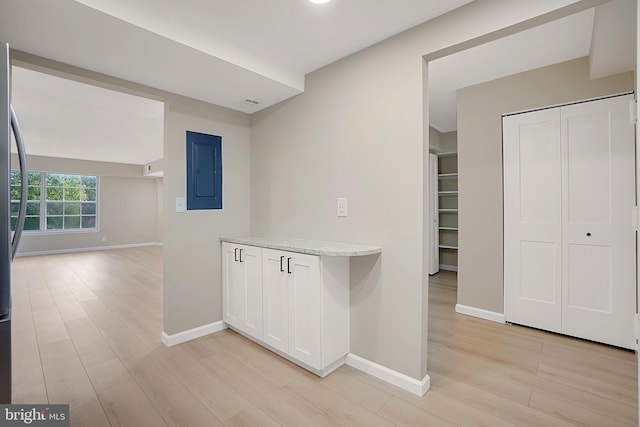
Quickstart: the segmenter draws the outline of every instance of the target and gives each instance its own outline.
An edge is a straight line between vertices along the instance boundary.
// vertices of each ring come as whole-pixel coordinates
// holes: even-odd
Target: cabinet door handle
[[[243,250],[241,247],[239,250],[239,262],[243,263],[241,262],[243,262],[242,255]]]
[[[290,257],[288,257],[287,260],[287,273],[289,274],[293,273],[292,272],[290,268],[290,263],[292,258]]]
[[[234,261],[238,262],[236,261],[238,261],[237,254],[238,248],[234,248]]]
[[[284,258],[284,256],[281,256],[280,259],[280,272],[284,272],[283,262]]]

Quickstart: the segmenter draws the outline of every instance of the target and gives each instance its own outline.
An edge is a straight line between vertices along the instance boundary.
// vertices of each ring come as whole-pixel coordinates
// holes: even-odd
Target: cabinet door
[[[244,297],[242,287],[237,285],[244,280],[242,277],[243,272],[237,268],[238,251],[236,245],[225,242],[222,245],[223,258],[222,273],[223,321],[234,327],[241,328],[242,309]]]
[[[262,322],[263,318],[262,307],[263,302],[262,293],[262,275],[261,248],[250,246],[238,245],[238,260],[235,264],[239,271],[237,275],[237,286],[241,287],[240,295],[242,295],[240,311],[241,317],[239,328],[246,333],[258,339],[262,339]]]
[[[321,369],[321,282],[319,266],[320,261],[318,256],[285,252],[286,258],[285,268],[289,284],[289,355],[314,368]]]
[[[286,252],[279,251],[268,249],[262,249],[262,256],[263,288],[262,290],[263,306],[263,341],[267,344],[285,353],[288,353],[289,347],[289,325],[288,321],[289,311],[289,295],[287,283],[286,260]]]

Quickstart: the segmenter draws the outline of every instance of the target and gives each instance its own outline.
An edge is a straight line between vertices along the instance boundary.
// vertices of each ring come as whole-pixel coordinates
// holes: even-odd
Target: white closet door
[[[548,109],[525,114],[503,117],[504,208],[504,271],[505,317],[507,321],[557,332],[561,332],[561,282],[562,278],[561,221],[561,176],[560,113],[558,109]]]
[[[562,107],[563,195],[562,211],[563,219],[562,253],[564,261],[562,307],[562,333],[628,348],[634,346],[635,280],[635,233],[632,228],[632,208],[635,204],[635,166],[634,127],[629,121],[629,95]]]

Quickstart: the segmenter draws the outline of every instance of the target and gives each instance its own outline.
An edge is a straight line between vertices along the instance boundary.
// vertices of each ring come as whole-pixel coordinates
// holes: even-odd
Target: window
[[[28,172],[28,193],[25,224],[23,229],[26,231],[40,230],[41,194],[41,174],[38,172]],[[16,170],[11,170],[11,186],[10,190],[11,198],[11,230],[15,230],[19,208],[20,200],[20,183],[21,181],[20,172]]]
[[[72,175],[55,173],[28,172],[28,192],[27,213],[24,230],[28,231],[51,230],[72,230],[95,229],[97,225],[97,176]],[[11,170],[11,220],[12,230],[15,230],[19,205],[20,187],[20,171]]]
[[[96,228],[97,177],[93,176],[84,176],[46,173],[46,230]]]

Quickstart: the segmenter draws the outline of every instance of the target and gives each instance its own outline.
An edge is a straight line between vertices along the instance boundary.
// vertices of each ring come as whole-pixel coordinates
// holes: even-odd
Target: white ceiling
[[[13,48],[62,62],[242,111],[251,113],[300,93],[304,90],[304,75],[309,72],[471,1],[465,0],[338,0],[322,5],[313,4],[306,0],[280,0],[276,2],[261,0],[59,0],[53,1],[31,0],[0,0],[0,39],[8,41]],[[242,103],[246,98],[258,101],[258,105]]]
[[[281,0],[277,2],[261,0],[46,0],[0,0],[0,40],[9,41],[11,48],[248,113],[254,112],[300,93],[304,90],[304,75],[309,72],[471,1],[465,0],[338,0],[319,6],[304,0]],[[13,95],[30,153],[138,164],[154,161],[161,156],[162,136],[156,118],[149,118],[150,111],[158,112],[161,108],[134,98],[42,75],[39,82],[37,74],[15,69]],[[143,133],[155,139],[155,148],[150,149]],[[130,118],[145,116],[147,120],[124,119],[122,112],[128,112]],[[245,99],[257,100],[260,104],[246,103]],[[146,133],[140,128],[144,125],[150,125]]]
[[[636,17],[635,0],[615,0],[599,6],[537,27],[429,62],[430,125],[442,132],[456,131],[457,125],[456,90],[465,87],[550,65],[590,55],[591,78],[597,78],[634,70],[636,61]]]
[[[143,164],[162,158],[164,103],[121,93],[17,67],[12,67],[12,102],[22,130],[28,153],[44,156],[136,164]]]
[[[594,15],[594,8],[586,11],[558,20],[467,50],[453,54],[429,63],[430,125],[442,132],[457,130],[456,97],[456,89],[461,88],[522,72],[589,55]]]
[[[311,4],[306,0],[281,0],[277,3],[260,0],[56,0],[0,0],[0,40],[6,40],[15,49],[241,111],[251,113],[303,92],[305,74],[404,30],[469,2],[464,0],[336,0],[324,5]],[[62,156],[69,147],[68,157],[102,160],[115,158],[124,163],[142,164],[158,159],[158,148],[150,149],[141,134],[149,134],[161,151],[162,138],[157,116],[149,118],[152,111],[162,116],[161,104],[121,94],[106,95],[109,91],[45,76],[38,82],[38,74],[17,70],[14,77],[13,97],[28,140],[33,139],[32,148],[41,145],[37,154]],[[430,67],[431,114],[433,125],[442,130],[455,130],[455,89],[589,54],[594,11],[587,11],[572,17],[433,62]],[[118,115],[123,111],[142,120],[127,120]],[[62,136],[56,135],[55,129],[75,131]],[[242,102],[247,98],[259,101],[258,105]],[[147,133],[139,128],[146,123],[151,126]],[[627,4],[635,4],[634,0],[615,0]]]

